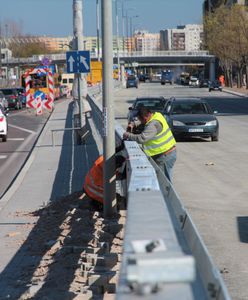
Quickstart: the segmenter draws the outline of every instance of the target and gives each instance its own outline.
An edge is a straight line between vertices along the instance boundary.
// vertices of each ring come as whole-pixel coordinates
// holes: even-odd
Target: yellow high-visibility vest
[[[147,123],[147,124],[152,121],[155,120],[159,121],[162,125],[163,128],[161,132],[154,137],[154,138],[143,144],[143,148],[145,152],[148,156],[152,156],[164,153],[172,148],[176,145],[176,142],[171,131],[171,130],[168,125],[167,122],[162,114],[158,112],[155,112],[152,117]]]

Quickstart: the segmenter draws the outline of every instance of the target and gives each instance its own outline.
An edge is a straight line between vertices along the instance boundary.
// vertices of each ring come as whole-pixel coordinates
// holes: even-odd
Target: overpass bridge
[[[141,52],[137,51],[131,52],[124,51],[114,52],[113,62],[116,64],[120,61],[120,63],[126,66],[134,66],[156,68],[163,68],[164,66],[171,67],[181,67],[190,65],[193,66],[200,66],[204,67],[208,70],[210,79],[215,79],[215,56],[211,55],[208,51],[151,51]],[[4,58],[1,62],[3,67],[13,68],[16,67],[22,68],[35,66],[40,63],[43,58],[46,57],[50,59],[53,63],[59,65],[64,66],[66,62],[66,53],[60,54],[37,55],[27,58]],[[91,58],[93,61],[98,59],[95,53],[91,54]]]

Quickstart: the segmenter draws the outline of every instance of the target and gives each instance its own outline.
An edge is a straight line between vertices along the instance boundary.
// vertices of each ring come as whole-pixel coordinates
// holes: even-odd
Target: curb
[[[238,92],[232,91],[228,89],[223,89],[223,93],[224,92],[235,95],[240,97],[247,98],[248,96],[247,94],[240,93]]]

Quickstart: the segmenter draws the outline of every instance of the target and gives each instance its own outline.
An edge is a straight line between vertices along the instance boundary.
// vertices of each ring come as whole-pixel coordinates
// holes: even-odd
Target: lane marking
[[[13,128],[18,129],[22,131],[28,132],[29,133],[34,134],[37,132],[27,129],[17,126],[16,125],[8,124],[8,126]]]
[[[8,141],[22,141],[25,139],[23,138],[8,138]]]
[[[0,155],[0,159],[6,159],[7,157],[7,155]]]

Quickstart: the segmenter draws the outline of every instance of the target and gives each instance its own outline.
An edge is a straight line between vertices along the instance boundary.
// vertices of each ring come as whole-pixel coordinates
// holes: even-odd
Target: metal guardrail
[[[127,180],[123,182],[128,204],[127,218],[125,227],[124,248],[119,282],[116,295],[117,300],[146,298],[147,299],[157,299],[176,300],[180,299],[195,300],[213,299],[218,300],[231,300],[221,276],[211,259],[205,246],[195,226],[180,200],[173,187],[152,159],[147,157],[136,142],[125,141],[125,149],[128,155],[127,174]],[[92,113],[96,126],[102,126],[102,117],[100,105],[94,98],[89,96],[89,101],[92,109]],[[116,144],[120,143],[124,129],[116,123]]]

